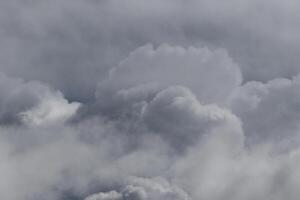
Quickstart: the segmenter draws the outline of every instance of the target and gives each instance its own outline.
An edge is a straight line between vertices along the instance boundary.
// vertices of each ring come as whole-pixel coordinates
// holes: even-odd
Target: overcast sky
[[[296,0],[233,0],[227,1],[207,0],[0,0],[0,199],[7,200],[280,200],[298,200],[300,192],[300,2]]]

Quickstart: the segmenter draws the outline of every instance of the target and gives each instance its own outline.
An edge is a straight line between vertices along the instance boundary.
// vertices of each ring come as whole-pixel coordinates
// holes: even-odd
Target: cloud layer
[[[20,77],[26,80],[34,79],[46,82],[61,90],[70,99],[80,101],[88,101],[92,98],[96,84],[105,77],[110,68],[115,66],[133,50],[148,43],[152,43],[156,46],[165,43],[187,47],[192,45],[197,47],[206,46],[226,48],[233,59],[239,61],[245,80],[260,80],[264,81],[279,77],[290,77],[299,72],[299,15],[298,0],[292,0],[288,2],[265,0],[235,0],[228,2],[220,2],[216,0],[192,0],[186,1],[182,0],[168,1],[155,0],[150,2],[146,0],[139,1],[127,0],[120,2],[116,0],[59,1],[14,0],[9,2],[1,0],[1,13],[0,25],[1,29],[1,71],[11,75]]]
[[[8,2],[0,0],[0,123],[0,199],[11,200],[180,200],[251,200],[255,199],[296,200],[300,196],[299,185],[300,140],[299,135],[300,103],[299,32],[299,2],[293,0],[288,2],[264,0],[236,0],[229,2],[221,2],[214,0],[162,0],[126,0],[121,2],[115,0],[59,1],[13,0]]]

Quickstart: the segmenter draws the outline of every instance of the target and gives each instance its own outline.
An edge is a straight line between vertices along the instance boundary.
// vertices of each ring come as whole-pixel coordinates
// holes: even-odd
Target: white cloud
[[[23,122],[27,124],[39,125],[43,124],[52,123],[60,123],[65,121],[74,115],[77,109],[79,108],[80,104],[78,103],[70,103],[65,99],[64,98],[61,93],[57,92],[56,92],[52,94],[46,94],[42,99],[40,104],[29,110],[27,110],[23,112],[18,113],[18,114]]]
[[[188,200],[191,198],[183,190],[174,185],[172,185],[166,180],[160,177],[153,178],[149,179],[146,178],[132,177],[125,184],[121,189],[120,192],[115,191],[111,191],[106,193],[100,193],[89,196],[84,200],[144,200],[148,199],[163,200]]]
[[[48,123],[52,123],[63,122],[69,118],[74,115],[80,104],[75,102],[76,103],[70,103],[66,100],[61,92],[56,91],[41,83],[36,81],[32,81],[26,82],[20,79],[11,78],[1,73],[0,79],[1,83],[0,94],[1,92],[0,107],[0,119],[1,123],[22,123],[36,125]]]

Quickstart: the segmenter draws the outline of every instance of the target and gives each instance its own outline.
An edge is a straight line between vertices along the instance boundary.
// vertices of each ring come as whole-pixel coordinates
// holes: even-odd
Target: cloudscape
[[[285,1],[273,0],[234,0],[228,1],[206,0],[0,0],[0,199],[7,200],[284,200],[299,200],[300,193],[300,2],[296,0]]]

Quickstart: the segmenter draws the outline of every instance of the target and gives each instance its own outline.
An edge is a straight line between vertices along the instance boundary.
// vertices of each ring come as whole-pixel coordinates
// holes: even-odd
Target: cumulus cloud
[[[238,66],[233,61],[224,49],[210,50],[206,48],[197,48],[191,47],[187,49],[177,46],[171,46],[166,44],[160,46],[155,50],[152,45],[148,45],[141,47],[130,53],[130,55],[120,63],[119,67],[112,70],[108,79],[100,83],[97,92],[97,96],[100,101],[107,96],[109,92],[114,92],[121,95],[125,93],[128,89],[142,85],[147,85],[152,84],[155,89],[162,89],[174,85],[182,85],[191,89],[202,102],[209,103],[222,103],[229,95],[233,89],[241,83],[241,74]],[[141,89],[146,93],[146,88]],[[148,92],[151,94],[150,87]],[[126,94],[129,95],[130,91]]]
[[[299,143],[298,133],[299,129],[299,93],[300,80],[299,75],[291,79],[285,79],[281,78],[275,79],[266,83],[256,82],[250,82],[238,88],[232,96],[230,103],[233,111],[235,113],[242,119],[245,133],[251,140],[255,140],[255,143],[265,141],[276,141],[287,147],[292,145],[294,143]]]
[[[150,179],[144,178],[133,177],[128,180],[126,184],[122,187],[120,192],[114,191],[103,193],[94,194],[84,199],[87,200],[121,200],[126,199],[143,200],[147,199],[168,200],[188,200],[191,198],[184,191],[176,186],[172,185],[166,180],[160,177],[152,178]]]
[[[225,50],[210,50],[207,48],[197,48],[191,47],[187,49],[177,46],[172,46],[165,44],[155,49],[150,45],[143,46],[134,51],[115,68],[111,72],[108,78],[99,83],[98,89],[96,93],[96,105],[90,109],[91,114],[97,110],[96,114],[102,114],[113,119],[121,119],[133,124],[133,127],[139,126],[140,129],[131,129],[130,131],[139,135],[143,132],[140,127],[145,127],[148,131],[156,133],[168,140],[178,150],[183,149],[190,143],[199,139],[201,135],[208,134],[217,127],[231,127],[233,132],[241,132],[239,119],[234,116],[230,111],[225,109],[226,100],[231,94],[235,88],[241,84],[241,76],[239,68],[228,55]]]
[[[276,0],[235,0],[231,1],[203,0],[157,0],[149,1],[143,0],[59,1],[16,0],[0,1],[0,125],[0,199],[11,200],[73,200],[77,199],[92,200],[227,200],[280,199],[295,200],[299,198],[299,151],[299,89],[300,84],[299,65],[299,3],[295,0],[287,2]]]
[[[202,105],[193,94],[186,88],[177,86],[162,91],[153,99],[145,109],[143,115],[143,119],[149,128],[163,135],[164,138],[171,141],[175,144],[177,149],[185,148],[187,145],[199,140],[200,136],[203,135],[210,134],[215,129],[223,129],[224,135],[226,128],[232,134],[237,134],[236,137],[241,137],[238,135],[242,133],[239,120],[229,111],[222,109],[215,105]]]
[[[78,103],[70,103],[66,100],[61,92],[56,91],[41,83],[36,81],[25,82],[21,79],[11,78],[3,74],[0,74],[0,78],[1,86],[0,91],[1,95],[0,106],[1,104],[0,115],[0,122],[5,124],[14,123],[36,124],[49,123],[54,123],[66,120],[71,117],[75,113],[78,108],[80,104]]]
[[[267,80],[281,76],[287,77],[299,72],[299,15],[299,1],[293,0],[288,2],[264,0],[235,0],[228,2],[220,2],[216,0],[185,0],[165,1],[155,0],[150,2],[145,0],[140,1],[126,0],[121,2],[116,0],[104,1],[87,0],[60,1],[13,0],[8,2],[2,0],[0,26],[2,30],[0,40],[1,44],[1,71],[27,80],[32,79],[47,82],[62,91],[70,99],[80,101],[90,101],[93,97],[95,87],[99,80],[103,79],[108,70],[115,66],[134,49],[147,43],[158,45],[162,43],[185,46],[193,45],[198,47],[204,45],[226,48],[236,61],[240,63],[244,77],[248,80]]]

